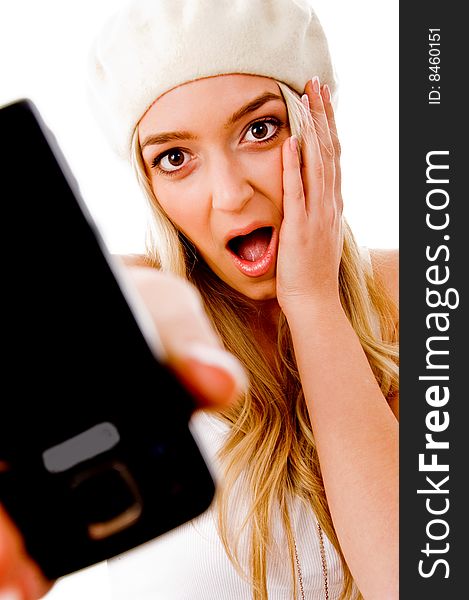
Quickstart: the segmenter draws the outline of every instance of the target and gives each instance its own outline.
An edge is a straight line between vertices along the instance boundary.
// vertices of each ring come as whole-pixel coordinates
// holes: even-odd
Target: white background
[[[112,154],[88,110],[84,89],[86,55],[92,38],[106,16],[122,4],[123,0],[82,0],[73,2],[64,0],[0,0],[0,105],[24,97],[32,99],[56,137],[80,185],[82,195],[112,253],[141,252],[144,244],[145,215],[144,202],[129,167]],[[360,245],[385,248],[398,247],[398,0],[318,0],[313,2],[327,35],[340,86],[337,121],[343,152],[342,158],[344,211]],[[105,567],[99,566],[61,580],[46,600],[107,600]],[[25,142],[24,154],[17,159],[24,162],[26,178],[28,162],[34,160]],[[31,202],[47,202],[47,190],[39,189]],[[21,243],[21,224],[17,223],[17,243]],[[15,201],[13,190],[3,201]]]

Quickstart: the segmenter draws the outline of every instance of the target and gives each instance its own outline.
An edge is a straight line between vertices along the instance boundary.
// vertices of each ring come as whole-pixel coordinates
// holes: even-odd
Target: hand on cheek
[[[284,218],[280,232],[280,239],[277,263],[277,298],[286,316],[299,305],[305,306],[340,304],[339,295],[338,274],[343,244],[342,215],[342,200],[340,188],[340,150],[329,91],[326,85],[320,90],[319,81],[315,79],[307,84],[305,94],[301,100],[311,115],[311,127],[309,133],[304,134],[302,153],[302,167],[299,160],[298,141],[295,137],[287,138],[282,147],[284,203]]]

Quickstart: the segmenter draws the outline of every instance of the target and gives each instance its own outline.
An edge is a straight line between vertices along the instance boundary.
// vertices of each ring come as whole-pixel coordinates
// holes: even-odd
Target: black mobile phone
[[[2,201],[2,350],[2,398],[0,402],[0,462],[8,467],[0,472],[0,500],[24,536],[27,549],[49,579],[54,579],[129,550],[201,514],[212,503],[215,483],[188,426],[194,403],[191,396],[159,359],[152,346],[150,329],[145,326],[145,315],[126,286],[121,268],[109,253],[81,197],[78,186],[55,139],[33,103],[25,98],[0,109]]]

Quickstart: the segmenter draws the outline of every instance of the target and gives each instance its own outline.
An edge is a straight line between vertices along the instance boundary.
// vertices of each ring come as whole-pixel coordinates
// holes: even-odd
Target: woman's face
[[[277,84],[269,78],[246,75],[226,75],[191,82],[176,88],[160,97],[145,114],[139,125],[139,139],[146,169],[156,197],[163,209],[174,224],[195,246],[208,265],[224,282],[251,299],[262,300],[274,298],[276,294],[275,279],[279,229],[283,218],[283,196],[281,147],[289,132],[286,107]]]

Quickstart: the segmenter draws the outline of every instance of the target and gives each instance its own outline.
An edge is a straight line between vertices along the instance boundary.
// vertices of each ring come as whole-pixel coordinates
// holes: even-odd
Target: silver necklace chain
[[[327,565],[325,553],[324,542],[323,534],[322,529],[318,521],[316,522],[319,539],[320,551],[324,584],[325,600],[329,600],[328,577]],[[305,597],[302,572],[301,568],[296,544],[294,540],[295,557],[300,588],[301,600],[306,600]]]

